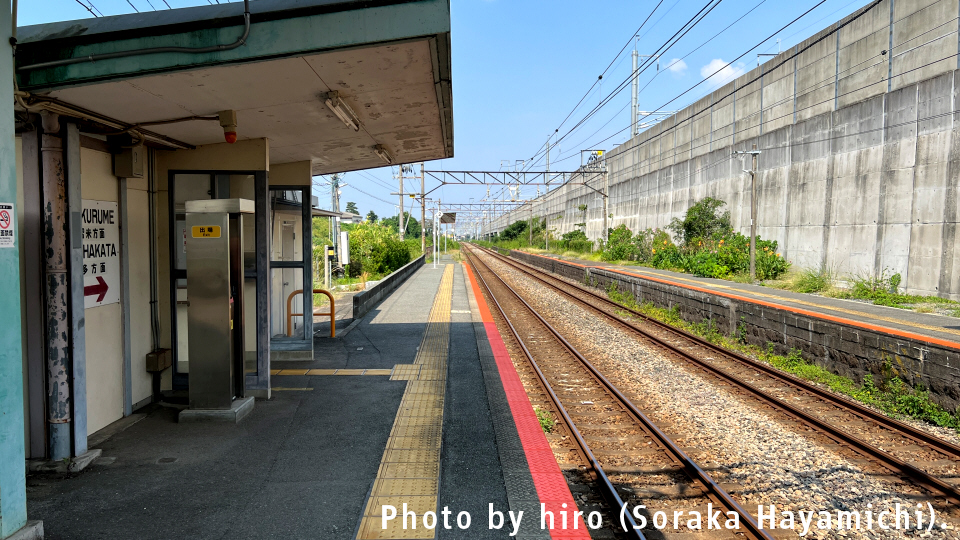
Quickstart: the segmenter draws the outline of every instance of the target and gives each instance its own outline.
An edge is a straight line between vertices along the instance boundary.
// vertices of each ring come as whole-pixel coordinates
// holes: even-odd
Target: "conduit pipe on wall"
[[[20,67],[16,71],[21,72],[31,70],[42,69],[86,62],[140,55],[164,53],[187,53],[194,54],[227,51],[237,48],[244,44],[249,35],[250,29],[250,19],[249,0],[244,0],[244,30],[242,35],[234,42],[230,44],[196,48],[190,47],[159,47],[109,53],[38,63]]]
[[[156,151],[152,148],[147,150],[148,209],[149,215],[149,253],[150,275],[150,310],[151,318],[152,350],[157,350],[160,346],[159,309],[158,300],[158,278],[157,273],[158,269],[157,236],[157,213],[156,160]]]
[[[41,139],[44,257],[45,263],[46,343],[48,454],[50,460],[61,460],[71,457],[71,433],[70,328],[69,300],[71,293],[68,272],[68,210],[63,148],[63,140],[58,135],[60,128],[58,115],[43,111],[41,115],[43,131]]]

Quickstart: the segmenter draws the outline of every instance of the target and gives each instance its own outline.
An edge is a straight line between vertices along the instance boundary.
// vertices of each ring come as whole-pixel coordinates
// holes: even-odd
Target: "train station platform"
[[[640,266],[623,265],[554,256],[549,257],[586,267],[602,268],[616,272],[623,272],[649,280],[714,294],[721,297],[747,300],[757,304],[808,312],[827,318],[847,319],[855,323],[888,331],[901,332],[941,341],[960,350],[960,318],[926,313],[919,313],[910,310],[878,305],[857,300],[834,298],[811,294],[800,293],[759,285],[741,283],[725,280],[699,277],[687,274]]]
[[[177,408],[152,404],[113,430],[114,435],[98,443],[104,455],[85,471],[74,475],[36,474],[27,478],[30,515],[43,521],[49,538],[319,538],[344,539],[443,538],[502,538],[513,532],[509,512],[524,512],[515,538],[590,538],[580,521],[580,531],[545,531],[540,528],[540,503],[549,510],[576,509],[574,500],[486,307],[464,265],[448,260],[421,268],[341,338],[317,337],[313,361],[274,362],[271,378],[273,398],[257,401],[254,410],[240,424],[177,424]],[[416,529],[403,529],[403,504],[417,515]],[[490,508],[504,515],[502,529],[490,528]],[[382,527],[390,506],[396,507],[396,517]]]

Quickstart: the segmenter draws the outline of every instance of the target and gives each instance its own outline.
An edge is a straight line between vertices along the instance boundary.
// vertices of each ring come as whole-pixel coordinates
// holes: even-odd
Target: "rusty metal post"
[[[63,157],[63,140],[55,134],[60,130],[59,115],[43,112],[41,116],[44,133],[41,140],[44,254],[45,266],[47,401],[48,443],[48,457],[52,460],[59,460],[71,457],[71,411],[70,372],[70,331],[69,300],[71,292],[68,274],[68,214]]]

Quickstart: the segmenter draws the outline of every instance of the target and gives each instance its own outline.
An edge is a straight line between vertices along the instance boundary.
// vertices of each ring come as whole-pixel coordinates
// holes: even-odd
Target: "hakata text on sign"
[[[120,302],[120,243],[118,203],[105,201],[82,200],[82,227],[84,290],[84,307],[88,308]]]
[[[15,247],[16,234],[15,229],[15,215],[14,208],[12,203],[0,203],[0,248],[10,248]]]

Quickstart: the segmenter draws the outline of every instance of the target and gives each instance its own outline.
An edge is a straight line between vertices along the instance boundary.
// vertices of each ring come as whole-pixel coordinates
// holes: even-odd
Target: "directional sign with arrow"
[[[110,287],[108,285],[101,276],[97,276],[97,285],[84,286],[84,296],[97,296],[96,302],[101,303]]]
[[[82,200],[82,209],[81,230],[83,253],[84,307],[87,309],[120,302],[121,280],[120,257],[122,253],[122,246],[120,240],[120,229],[118,203],[109,201]]]

